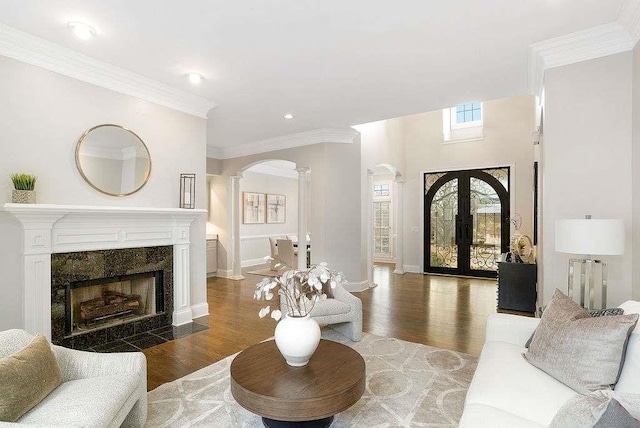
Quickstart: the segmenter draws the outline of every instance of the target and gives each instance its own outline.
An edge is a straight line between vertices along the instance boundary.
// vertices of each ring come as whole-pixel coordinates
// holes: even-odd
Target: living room
[[[393,287],[458,287],[464,282],[428,274],[423,180],[426,173],[509,167],[512,182],[509,211],[522,217],[521,233],[533,237],[538,280],[536,310],[549,304],[556,288],[566,293],[569,255],[556,251],[556,220],[585,218],[623,220],[625,241],[623,253],[608,257],[608,308],[640,297],[640,264],[636,261],[640,221],[640,153],[635,147],[640,135],[640,2],[618,0],[604,4],[578,4],[567,2],[513,5],[496,1],[490,8],[473,4],[405,5],[358,1],[346,5],[290,4],[199,4],[191,10],[175,5],[82,2],[6,2],[0,22],[1,115],[0,171],[4,173],[0,203],[1,269],[0,330],[22,329],[54,341],[76,337],[63,317],[65,288],[55,289],[61,268],[88,261],[77,281],[95,281],[93,258],[106,251],[173,247],[172,258],[153,253],[150,272],[172,259],[162,286],[150,294],[167,298],[158,306],[172,309],[149,325],[150,330],[199,324],[188,341],[170,340],[145,350],[150,384],[171,383],[152,373],[172,372],[172,382],[206,366],[273,336],[275,321],[257,319],[262,302],[251,302],[257,280],[246,275],[244,260],[257,261],[266,249],[267,235],[297,235],[298,246],[309,244],[312,264],[322,262],[345,274],[343,288],[363,301],[365,326],[380,315],[368,311],[366,303]],[[149,157],[149,166],[139,190],[118,196],[97,190],[76,162],[84,135],[100,124],[112,124],[139,137]],[[391,166],[395,216],[393,266],[374,270],[371,173],[380,166]],[[296,210],[285,227],[261,229],[242,223],[242,192],[287,193],[287,208]],[[444,142],[443,110],[467,103],[483,103],[484,139],[466,143]],[[252,168],[273,160],[291,162],[304,178],[282,191],[251,184]],[[10,173],[37,175],[37,204],[13,204]],[[139,272],[136,254],[129,268],[121,259],[98,276],[115,278]],[[216,274],[207,279],[207,235],[217,235]],[[210,339],[197,346],[194,338],[207,337],[216,328],[236,350],[221,352]],[[485,341],[475,325],[473,332],[460,332],[459,340]],[[259,251],[239,233],[264,238]],[[157,421],[158,391],[148,421]],[[234,321],[233,300],[245,315]],[[463,396],[450,407],[462,411]],[[59,254],[84,253],[62,261]],[[364,411],[366,399],[349,412]],[[538,182],[534,182],[533,162],[538,164]],[[426,329],[441,325],[425,320]]]

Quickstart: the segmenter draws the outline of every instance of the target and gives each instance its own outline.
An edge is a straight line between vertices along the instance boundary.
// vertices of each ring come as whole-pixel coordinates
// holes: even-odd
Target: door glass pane
[[[456,178],[445,183],[437,190],[431,203],[430,212],[431,229],[430,244],[430,266],[435,267],[458,268],[456,237],[456,215],[458,211],[458,179]]]
[[[470,252],[471,256],[470,259],[471,269],[477,270],[496,271],[501,247],[501,205],[499,197],[495,190],[488,184],[484,181],[474,177],[470,177],[470,202],[473,225],[473,232]]]
[[[374,230],[374,254],[380,255],[391,256],[390,234],[391,222],[390,215],[391,205],[391,201],[377,201],[373,202],[374,222],[373,226]]]

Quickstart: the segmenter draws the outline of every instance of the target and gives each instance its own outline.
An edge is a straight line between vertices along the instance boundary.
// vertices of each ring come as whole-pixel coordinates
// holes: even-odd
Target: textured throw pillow
[[[609,316],[624,315],[624,308],[611,308],[596,310],[589,310],[589,315],[592,317]],[[525,345],[526,348],[529,348],[531,342],[535,333],[535,330],[527,341]],[[544,311],[544,307],[541,308],[541,314]]]
[[[592,391],[612,388],[618,380],[625,354],[628,338],[638,321],[638,314],[598,317],[590,317],[588,312],[558,290],[556,290],[539,323],[528,350],[523,356],[528,362],[581,394],[587,394]]]
[[[55,357],[45,337],[38,334],[28,345],[17,352],[4,358],[0,359],[0,421],[9,422],[14,422],[45,398],[53,390],[62,383],[62,373]]]
[[[585,427],[604,428],[640,428],[640,422],[633,417],[617,400],[599,391],[588,395],[578,395],[568,400],[554,417],[549,426],[551,428],[581,428]]]

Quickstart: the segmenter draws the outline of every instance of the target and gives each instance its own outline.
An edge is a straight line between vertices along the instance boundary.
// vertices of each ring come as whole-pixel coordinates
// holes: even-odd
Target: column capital
[[[231,176],[232,179],[237,181],[238,180],[243,178],[243,173],[240,171],[238,171],[235,175]]]
[[[300,175],[306,174],[311,169],[308,167],[300,167],[295,169],[298,173]]]
[[[399,185],[403,185],[406,181],[402,176],[397,176],[399,177],[395,177],[394,181]]]
[[[371,169],[367,169],[367,174],[370,178],[371,177],[376,173]]]

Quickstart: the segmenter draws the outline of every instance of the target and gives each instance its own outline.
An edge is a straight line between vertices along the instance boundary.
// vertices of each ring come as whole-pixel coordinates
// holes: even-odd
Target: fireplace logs
[[[80,318],[85,323],[118,316],[139,311],[141,295],[129,295],[114,291],[107,290],[103,292],[101,297],[96,298],[86,301],[80,303]]]

